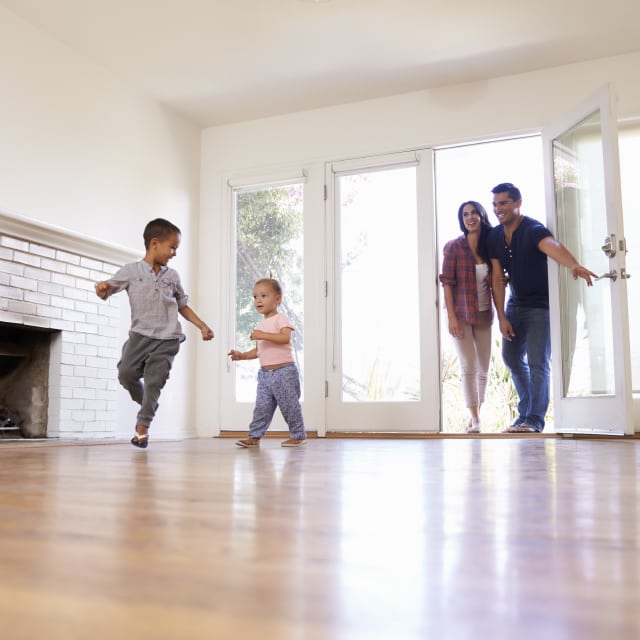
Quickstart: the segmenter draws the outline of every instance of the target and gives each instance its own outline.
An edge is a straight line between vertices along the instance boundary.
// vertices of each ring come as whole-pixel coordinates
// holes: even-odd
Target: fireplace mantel
[[[120,265],[141,259],[141,249],[137,250],[122,246],[105,242],[64,228],[48,224],[16,214],[0,211],[0,231],[4,234],[60,250],[85,256],[100,261],[116,265]]]

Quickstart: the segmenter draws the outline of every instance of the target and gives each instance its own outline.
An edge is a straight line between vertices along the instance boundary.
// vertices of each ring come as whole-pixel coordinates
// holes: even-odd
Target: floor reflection
[[[0,563],[0,613],[6,622],[20,624],[23,637],[70,637],[89,622],[100,604],[104,637],[169,638],[239,637],[286,640],[408,640],[429,638],[466,639],[485,635],[493,640],[637,638],[640,634],[637,603],[640,598],[640,441],[526,438],[428,439],[408,440],[313,439],[302,449],[282,449],[278,440],[265,439],[259,450],[239,450],[228,439],[158,443],[143,452],[124,445],[0,449]],[[15,602],[29,603],[27,615]],[[47,620],[58,623],[52,633]]]

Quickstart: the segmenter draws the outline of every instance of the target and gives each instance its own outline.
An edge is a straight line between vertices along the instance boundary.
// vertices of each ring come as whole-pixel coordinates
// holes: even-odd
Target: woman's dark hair
[[[470,205],[474,207],[478,213],[480,218],[480,230],[477,251],[479,256],[490,266],[491,264],[488,254],[487,243],[487,238],[489,231],[492,227],[487,213],[484,207],[477,201],[465,201],[460,206],[458,210],[458,219],[460,228],[465,236],[469,233],[464,224],[463,217],[463,210],[465,206]]]

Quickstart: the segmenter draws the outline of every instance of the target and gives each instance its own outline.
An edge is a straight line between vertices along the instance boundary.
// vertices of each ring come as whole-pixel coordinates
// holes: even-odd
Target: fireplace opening
[[[50,352],[52,338],[56,331],[35,327],[0,323],[0,438],[45,438],[47,433],[49,389],[49,374]]]
[[[0,344],[0,377],[7,375],[13,371],[21,362],[25,358],[24,354],[7,353],[4,346]]]

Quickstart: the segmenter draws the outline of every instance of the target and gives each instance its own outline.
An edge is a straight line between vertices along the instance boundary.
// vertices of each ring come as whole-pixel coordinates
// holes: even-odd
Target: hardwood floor
[[[228,438],[151,443],[146,451],[127,444],[0,443],[0,636],[4,639],[153,639],[404,640],[488,638],[495,640],[637,639],[640,635],[640,440],[499,437],[444,439],[317,439],[298,449],[282,449],[278,439],[264,439],[260,450],[240,450]]]

